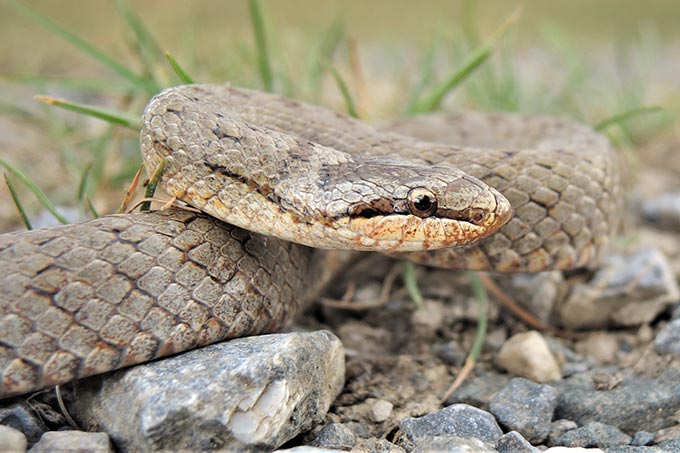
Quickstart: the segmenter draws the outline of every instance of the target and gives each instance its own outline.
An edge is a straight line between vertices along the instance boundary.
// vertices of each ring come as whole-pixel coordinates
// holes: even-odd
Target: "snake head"
[[[510,203],[500,192],[477,179],[455,169],[444,167],[424,167],[414,166],[406,170],[404,179],[395,178],[393,173],[400,173],[399,168],[389,170],[390,176],[382,181],[400,181],[396,184],[382,184],[368,200],[352,204],[347,209],[347,220],[343,226],[356,236],[357,247],[373,250],[408,251],[429,250],[468,245],[495,232],[512,218],[512,209]]]

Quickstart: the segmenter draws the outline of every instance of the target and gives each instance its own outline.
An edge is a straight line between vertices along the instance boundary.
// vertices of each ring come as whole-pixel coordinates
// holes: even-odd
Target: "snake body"
[[[223,85],[194,85],[172,88],[155,97],[145,109],[140,143],[148,171],[165,164],[162,180],[165,191],[210,215],[172,209],[160,212],[109,216],[78,224],[33,231],[0,235],[0,259],[6,270],[0,278],[0,397],[16,395],[230,338],[272,331],[296,315],[339,264],[312,247],[383,251],[437,266],[512,271],[532,271],[583,267],[597,260],[619,216],[620,200],[616,157],[605,139],[585,127],[562,119],[468,113],[392,124],[391,131],[382,131],[331,111],[277,96]]]

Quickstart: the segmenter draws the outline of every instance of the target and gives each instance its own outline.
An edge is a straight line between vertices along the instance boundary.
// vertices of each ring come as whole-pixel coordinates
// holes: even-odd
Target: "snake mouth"
[[[489,188],[473,200],[470,206],[459,210],[439,208],[432,216],[424,218],[407,214],[391,212],[383,213],[373,207],[355,209],[347,219],[344,227],[350,231],[348,237],[354,235],[354,247],[363,250],[376,250],[401,252],[412,251],[422,251],[469,245],[494,233],[512,218],[512,209],[510,203],[496,190]]]

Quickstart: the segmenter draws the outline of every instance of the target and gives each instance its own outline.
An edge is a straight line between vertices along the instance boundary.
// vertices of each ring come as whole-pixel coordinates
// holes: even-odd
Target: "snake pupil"
[[[437,201],[435,195],[430,190],[423,188],[415,188],[410,191],[408,195],[408,202],[409,208],[412,214],[423,218],[432,215],[437,210]]]
[[[430,209],[433,203],[433,199],[432,201],[428,196],[424,195],[420,195],[414,200],[414,205],[418,210],[422,211],[426,211]]]

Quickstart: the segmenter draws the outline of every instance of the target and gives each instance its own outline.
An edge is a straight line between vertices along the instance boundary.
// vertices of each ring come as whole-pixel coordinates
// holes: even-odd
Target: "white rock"
[[[502,347],[496,359],[496,363],[501,367],[513,375],[523,377],[539,383],[543,383],[555,381],[561,379],[561,373],[560,368],[556,360],[542,335],[535,331],[529,331],[515,335],[509,339]]]

